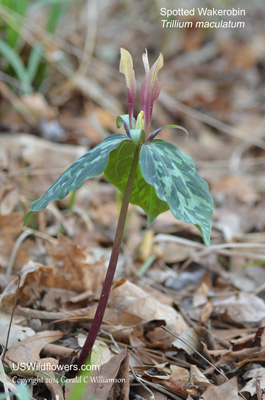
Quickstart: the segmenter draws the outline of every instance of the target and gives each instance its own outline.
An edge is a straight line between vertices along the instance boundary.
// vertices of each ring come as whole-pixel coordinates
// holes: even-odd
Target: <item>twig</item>
[[[101,328],[99,334],[102,333],[110,338],[113,344],[120,353],[121,350],[119,346],[113,337],[112,334],[102,329]]]
[[[151,396],[150,400],[155,400],[155,397],[152,391],[145,385],[141,379],[142,378],[137,377],[134,371],[132,366],[130,366],[131,371],[133,376],[139,384],[141,384],[144,388]]]
[[[23,228],[23,231],[17,239],[12,250],[9,260],[6,270],[6,274],[7,276],[11,276],[14,263],[19,248],[23,242],[28,236],[33,235],[40,237],[45,240],[48,240],[55,244],[57,244],[57,240],[44,233],[36,231],[32,229],[28,228]]]
[[[31,233],[27,231],[25,231],[21,233],[17,239],[12,250],[9,260],[6,270],[6,274],[7,276],[11,276],[14,263],[19,248],[23,242]]]
[[[245,242],[237,243],[231,242],[212,245],[207,248],[205,245],[182,238],[176,237],[171,235],[163,234],[158,234],[154,239],[155,242],[165,241],[168,242],[173,242],[189,246],[199,250],[196,254],[188,259],[182,267],[183,271],[192,262],[210,253],[214,252],[218,252],[219,254],[231,256],[243,256],[254,259],[259,260],[265,260],[265,251],[263,254],[262,250],[264,250],[264,243],[252,243]],[[260,249],[261,251],[259,254],[245,251],[235,251],[228,248],[237,249]]]

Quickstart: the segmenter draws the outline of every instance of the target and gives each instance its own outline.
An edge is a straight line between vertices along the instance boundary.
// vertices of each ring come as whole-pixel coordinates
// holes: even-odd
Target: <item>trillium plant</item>
[[[133,114],[133,109],[136,93],[136,84],[132,58],[129,52],[121,48],[120,71],[125,77],[128,95],[128,114],[117,117],[117,128],[124,126],[126,134],[113,134],[104,139],[101,143],[85,154],[71,165],[55,182],[42,197],[32,203],[30,212],[26,216],[25,223],[27,223],[33,212],[43,209],[47,206],[49,202],[64,198],[68,193],[80,187],[83,182],[104,172],[106,179],[120,191],[123,197],[118,223],[109,264],[98,305],[92,325],[78,361],[79,368],[83,365],[91,351],[99,331],[107,304],[114,276],[119,254],[129,202],[142,208],[147,215],[149,225],[161,213],[170,209],[174,216],[181,221],[195,225],[200,231],[207,246],[210,242],[212,207],[212,199],[209,193],[208,185],[197,173],[192,159],[184,154],[172,143],[155,138],[163,128],[178,128],[187,133],[185,129],[176,125],[170,125],[162,127],[152,132],[151,123],[154,102],[159,96],[161,89],[161,84],[156,77],[163,64],[163,57],[161,53],[150,70],[147,52],[142,55],[145,72],[145,76],[140,90],[141,110],[135,121]]]

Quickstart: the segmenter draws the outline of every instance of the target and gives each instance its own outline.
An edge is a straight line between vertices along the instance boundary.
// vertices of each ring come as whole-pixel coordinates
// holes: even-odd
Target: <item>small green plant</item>
[[[128,51],[121,49],[120,72],[125,75],[129,101],[128,114],[116,117],[118,129],[123,123],[126,134],[113,134],[108,137],[100,144],[84,155],[71,165],[55,182],[42,197],[32,203],[31,210],[26,216],[25,223],[27,223],[33,212],[43,209],[47,206],[49,202],[64,198],[69,192],[75,190],[86,180],[94,177],[104,172],[106,177],[122,194],[123,198],[111,256],[97,309],[92,325],[78,361],[79,369],[86,360],[93,346],[99,331],[106,307],[114,276],[119,254],[129,202],[138,205],[146,212],[150,225],[160,213],[170,209],[174,216],[181,221],[196,225],[201,232],[205,243],[209,246],[211,227],[210,219],[212,215],[212,199],[209,193],[208,185],[197,173],[192,159],[184,154],[173,144],[163,140],[156,139],[157,134],[164,128],[171,127],[182,129],[187,133],[185,129],[176,125],[164,126],[151,133],[151,122],[154,101],[158,98],[161,90],[161,85],[157,78],[158,73],[163,65],[163,57],[161,53],[150,70],[147,52],[142,56],[145,70],[145,77],[141,87],[141,110],[136,121],[133,116],[133,109],[136,93],[136,85],[132,58]]]
[[[62,15],[66,13],[70,4],[75,0],[38,0],[34,2],[27,0],[0,0],[0,53],[3,57],[1,67],[7,75],[17,78],[20,83],[20,86],[23,93],[28,93],[32,92],[32,86],[40,87],[42,84],[46,75],[46,71],[48,64],[44,59],[44,47],[42,43],[33,39],[34,43],[30,49],[27,59],[27,64],[24,60],[23,50],[25,43],[24,37],[22,33],[27,23],[28,14],[42,7],[49,7],[48,17],[46,23],[46,32],[53,33]]]

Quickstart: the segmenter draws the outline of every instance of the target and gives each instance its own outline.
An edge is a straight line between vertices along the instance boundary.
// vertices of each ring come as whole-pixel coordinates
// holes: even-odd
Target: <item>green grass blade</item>
[[[47,31],[51,33],[53,33],[55,30],[62,13],[62,8],[61,4],[57,3],[55,4],[53,4],[51,8],[46,26]]]
[[[30,83],[27,70],[26,70],[24,65],[21,59],[17,54],[15,50],[13,49],[6,43],[1,39],[0,40],[0,52],[8,61],[12,67],[21,83],[22,83],[24,91],[29,92],[30,90]]]
[[[6,30],[6,41],[10,47],[14,49],[17,45],[20,34],[20,31],[23,19],[19,19],[18,21],[17,19],[16,27],[14,28],[13,24],[9,24],[7,21]],[[28,11],[29,4],[28,0],[23,0],[13,1],[9,0],[7,1],[0,1],[0,3],[8,8],[12,11],[18,14],[22,17],[24,17],[27,13],[27,9]]]
[[[15,1],[16,5],[15,9],[14,7],[14,11],[15,11],[21,15],[21,16],[25,16],[27,13],[27,11],[29,7],[29,1],[27,0],[17,0],[19,1]]]
[[[40,43],[39,43],[34,47],[33,47],[30,53],[28,61],[27,70],[29,82],[32,83],[38,71],[40,64],[42,60],[43,54],[43,45]]]

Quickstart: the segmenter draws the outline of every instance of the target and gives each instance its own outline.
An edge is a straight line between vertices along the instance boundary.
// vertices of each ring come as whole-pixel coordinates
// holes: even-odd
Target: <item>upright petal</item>
[[[131,56],[129,52],[123,48],[121,48],[120,68],[119,69],[120,73],[124,74],[126,82],[128,93],[128,107],[130,126],[132,129],[133,108],[136,92],[136,84],[135,75],[133,67],[133,61]]]
[[[161,83],[158,81],[157,76],[159,71],[163,66],[163,56],[161,53],[156,61],[150,71],[147,52],[142,55],[146,75],[141,87],[141,108],[144,112],[145,130],[146,134],[148,134],[150,130],[151,121],[154,101],[158,98],[161,90]]]

